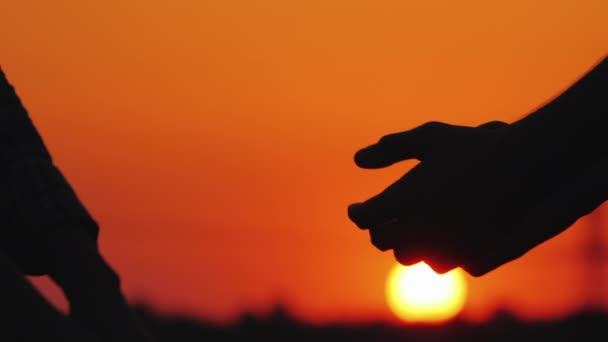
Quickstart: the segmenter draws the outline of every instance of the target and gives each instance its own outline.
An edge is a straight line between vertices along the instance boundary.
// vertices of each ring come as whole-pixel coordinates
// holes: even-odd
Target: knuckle
[[[497,129],[508,126],[508,124],[504,122],[496,120],[492,121],[490,121],[480,126],[480,127],[488,129]]]
[[[507,125],[506,123],[501,121],[495,120],[488,122],[487,125],[494,126],[502,126]]]
[[[435,131],[442,128],[446,126],[444,123],[436,121],[430,121],[425,123],[419,127],[421,130],[428,131]]]
[[[439,274],[444,274],[450,271],[456,267],[456,266],[449,262],[433,260],[434,261],[425,260],[427,263],[433,270],[434,271]]]
[[[410,266],[419,262],[421,260],[405,250],[400,248],[395,248],[393,252],[394,256],[394,257],[401,265],[406,266]]]
[[[374,230],[370,230],[370,234],[371,242],[375,247],[381,251],[386,251],[390,248],[386,242],[386,239],[380,234],[378,234],[378,232]]]
[[[462,267],[467,273],[476,278],[486,274],[492,270],[493,269],[491,266],[485,265],[471,264],[467,264],[469,265],[463,265]]]

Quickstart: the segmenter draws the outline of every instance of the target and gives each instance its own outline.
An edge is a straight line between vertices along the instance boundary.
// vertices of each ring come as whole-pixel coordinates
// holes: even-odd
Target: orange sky
[[[432,119],[459,124],[477,124],[494,118],[513,122],[567,87],[608,51],[608,1],[404,1],[340,0],[106,1],[100,2],[57,0],[51,2],[24,0],[3,2],[0,24],[0,64],[24,101],[56,161],[101,225],[100,248],[122,276],[124,287],[131,299],[149,301],[161,310],[186,311],[211,319],[232,318],[242,310],[266,310],[277,300],[285,300],[299,317],[314,321],[389,316],[383,293],[385,278],[394,261],[391,254],[375,250],[366,235],[347,220],[346,205],[375,194],[414,164],[408,163],[382,171],[357,170],[352,160],[353,153],[386,133],[408,129]],[[504,303],[524,317],[545,318],[572,312],[584,296],[584,275],[578,259],[587,229],[583,222],[523,258],[479,279],[471,279],[465,316],[479,319]]]

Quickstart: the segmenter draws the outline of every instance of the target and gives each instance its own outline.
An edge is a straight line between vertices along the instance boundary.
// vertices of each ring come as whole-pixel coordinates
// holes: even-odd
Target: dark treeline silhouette
[[[280,306],[269,315],[244,314],[232,323],[224,325],[190,318],[186,316],[172,316],[159,314],[142,306],[138,306],[136,310],[150,331],[159,341],[184,342],[217,341],[378,341],[388,342],[477,341],[509,342],[540,341],[603,341],[606,336],[606,328],[608,324],[608,313],[600,311],[583,311],[559,320],[528,322],[522,321],[506,312],[501,312],[485,323],[469,323],[459,320],[440,325],[421,325],[392,324],[383,322],[314,324],[306,323],[296,319]]]

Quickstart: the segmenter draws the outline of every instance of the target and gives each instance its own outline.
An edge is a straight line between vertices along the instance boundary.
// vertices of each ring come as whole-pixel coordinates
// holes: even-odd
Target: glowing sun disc
[[[462,309],[465,303],[467,293],[466,282],[464,271],[458,268],[442,275],[436,274],[426,263],[419,263],[411,266],[395,265],[390,272],[386,284],[386,294],[389,307],[396,316],[407,322],[426,322],[431,323],[442,322],[455,317]]]

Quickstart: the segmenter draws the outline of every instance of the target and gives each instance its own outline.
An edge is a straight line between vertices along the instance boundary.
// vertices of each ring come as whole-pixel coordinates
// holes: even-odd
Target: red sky
[[[49,2],[22,0],[3,3],[0,25],[0,64],[17,89],[57,162],[101,225],[100,248],[121,275],[125,290],[132,300],[147,300],[160,310],[183,311],[218,320],[235,317],[242,310],[266,310],[277,300],[286,301],[299,317],[315,321],[390,316],[384,300],[384,281],[394,261],[391,254],[374,250],[367,235],[347,220],[346,206],[375,194],[414,164],[408,163],[380,171],[357,170],[352,160],[353,152],[387,133],[405,130],[430,120],[472,125],[495,119],[512,121],[522,117],[572,83],[608,51],[608,3],[604,1],[407,1],[335,0],[113,1],[95,2],[60,0]],[[547,318],[572,312],[585,297],[585,275],[580,256],[590,220],[585,220],[522,258],[482,278],[470,279],[469,300],[463,314],[471,318],[483,318],[498,306],[507,305],[525,318]]]

